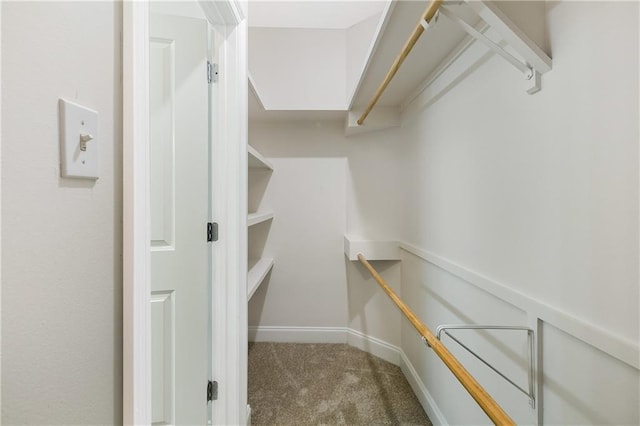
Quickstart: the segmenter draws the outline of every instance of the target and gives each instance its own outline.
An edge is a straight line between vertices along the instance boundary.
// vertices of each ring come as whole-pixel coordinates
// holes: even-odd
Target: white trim
[[[400,241],[395,243],[402,249],[444,270],[520,309],[526,312],[528,316],[539,319],[563,331],[640,371],[640,345],[626,338],[564,311],[556,307],[541,301],[482,275],[454,262],[406,242]]]
[[[382,39],[384,32],[393,12],[396,2],[392,0],[386,0],[386,5],[382,11],[371,43],[367,52],[366,60],[362,67],[357,81],[347,99],[347,109],[351,110],[355,101],[356,96],[363,83],[366,73],[370,66],[377,48]]]
[[[222,25],[234,27],[240,24],[245,18],[245,17],[237,0],[194,0],[197,1],[203,10],[206,17],[212,25]]]
[[[2,170],[1,164],[2,164],[1,148],[2,130],[2,115],[0,112],[0,265],[2,265],[2,252],[1,248],[2,234],[2,201],[1,190],[2,186],[1,182]],[[2,307],[1,285],[0,287],[0,383],[2,383],[2,337],[1,339],[2,333],[1,331],[2,323],[1,319]],[[2,3],[0,0],[0,47],[2,44],[2,33],[1,29],[2,15]],[[0,50],[0,82],[2,81],[1,77],[2,71],[2,55]],[[2,386],[0,386],[0,414],[2,411]],[[0,101],[2,98],[2,84],[0,84]],[[2,268],[0,266],[0,283],[2,282],[1,277]],[[2,423],[2,416],[0,416],[0,426]]]
[[[301,327],[293,326],[289,327],[285,326],[249,326],[249,341],[254,342],[277,342],[300,343],[344,343],[362,350],[387,361],[395,365],[400,365],[400,348],[399,348],[373,336],[369,336],[359,331],[346,327]]]
[[[150,271],[148,189],[148,124],[149,120],[148,97],[148,2],[123,2],[123,9],[123,424],[128,425],[151,424],[150,319]]]
[[[297,327],[275,326],[249,326],[249,341],[254,342],[277,342],[300,343],[347,343],[347,329],[344,327]]]
[[[216,86],[217,93],[216,120],[218,133],[214,137],[212,158],[213,220],[219,223],[219,240],[213,244],[212,274],[214,284],[212,288],[212,304],[213,336],[212,343],[213,365],[212,371],[213,377],[219,384],[219,399],[214,403],[213,424],[245,424],[247,413],[247,261],[246,256],[247,216],[247,82],[246,21],[237,21],[238,14],[225,12],[220,19],[225,20],[223,42],[219,44],[219,80]],[[212,2],[219,12],[239,11],[234,0]]]
[[[430,263],[523,310],[528,314],[554,326],[623,362],[635,368],[640,370],[640,347],[635,343],[587,321],[572,315],[544,302],[537,300],[506,285],[493,280],[454,262],[405,242],[399,242],[400,248]]]
[[[213,193],[216,219],[220,224],[221,237],[212,250],[215,263],[213,285],[213,375],[220,385],[220,397],[213,409],[213,424],[240,424],[246,422],[246,351],[247,343],[246,314],[247,308],[246,287],[246,172],[247,150],[246,26],[236,0],[203,1],[206,16],[214,26],[223,25],[224,38],[219,56],[221,73],[218,85],[217,130],[215,148],[217,161],[213,164],[218,181]],[[149,122],[148,103],[148,24],[149,2],[123,2],[123,424],[128,425],[151,424],[150,337],[150,271],[148,190],[148,126]]]
[[[347,328],[347,342],[349,345],[360,349],[395,365],[400,366],[400,358],[401,349],[382,340],[365,334],[357,330]]]
[[[404,351],[400,350],[400,367],[411,387],[414,393],[420,402],[430,420],[435,425],[448,425],[446,419],[433,398],[422,381],[419,375],[406,355]]]

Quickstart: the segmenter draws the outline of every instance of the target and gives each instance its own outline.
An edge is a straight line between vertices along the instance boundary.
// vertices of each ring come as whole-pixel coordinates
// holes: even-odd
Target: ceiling
[[[389,1],[349,0],[338,1],[306,0],[287,0],[281,1],[259,0],[249,0],[249,19],[248,23],[250,27],[306,28],[345,29],[368,18],[381,12]]]

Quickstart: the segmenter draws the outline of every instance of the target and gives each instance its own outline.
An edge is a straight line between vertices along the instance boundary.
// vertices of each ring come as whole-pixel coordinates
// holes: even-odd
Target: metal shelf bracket
[[[444,333],[497,374],[524,394],[528,396],[531,408],[535,408],[535,383],[534,352],[534,331],[530,328],[519,326],[478,325],[439,325],[436,331],[436,338],[441,341],[441,334]],[[504,330],[527,331],[528,351],[528,390],[524,389],[492,365],[477,354],[471,349],[446,330],[463,329],[467,330],[471,329],[480,330]]]

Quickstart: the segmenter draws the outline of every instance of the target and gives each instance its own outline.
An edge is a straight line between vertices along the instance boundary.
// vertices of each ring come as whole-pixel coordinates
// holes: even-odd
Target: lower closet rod
[[[454,375],[486,414],[497,425],[515,425],[515,423],[477,381],[460,363],[421,321],[417,317],[410,309],[397,295],[371,265],[362,254],[358,254],[358,259],[367,269],[382,288],[393,301],[422,337]]]

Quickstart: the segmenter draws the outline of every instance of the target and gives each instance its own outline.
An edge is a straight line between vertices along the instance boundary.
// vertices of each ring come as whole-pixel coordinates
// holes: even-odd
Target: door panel
[[[200,19],[151,14],[150,23],[150,97],[151,137],[150,160],[151,224],[152,350],[152,404],[153,422],[158,424],[203,425],[207,422],[206,384],[208,377],[209,330],[208,325],[208,251],[206,236],[209,197],[208,180],[208,86],[206,78],[207,40],[207,22]]]
[[[175,230],[175,134],[174,130],[176,101],[175,96],[175,40],[152,38],[150,42],[150,112],[151,116],[150,135],[151,144],[150,157],[151,245],[156,248],[173,249],[173,245]]]
[[[158,291],[152,293],[151,301],[152,345],[152,382],[153,386],[152,399],[152,420],[154,424],[174,424],[175,403],[175,316],[174,291]]]

